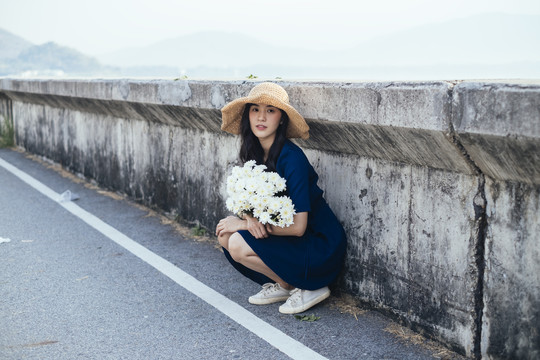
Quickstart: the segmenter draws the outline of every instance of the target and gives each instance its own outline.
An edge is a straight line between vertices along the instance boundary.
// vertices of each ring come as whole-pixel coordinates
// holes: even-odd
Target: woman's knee
[[[227,250],[229,250],[229,239],[231,235],[232,234],[229,233],[225,234],[218,236],[218,241],[221,246]]]
[[[238,232],[232,234],[228,240],[228,247],[227,249],[234,260],[241,263],[243,259],[247,254],[246,247],[249,247],[243,238]]]

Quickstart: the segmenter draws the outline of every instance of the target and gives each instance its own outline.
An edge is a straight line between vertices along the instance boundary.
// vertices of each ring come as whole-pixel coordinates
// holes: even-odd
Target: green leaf
[[[295,315],[295,318],[299,320],[299,321],[303,321],[312,322],[316,321],[320,319],[320,317],[316,316],[313,314],[309,315]]]
[[[197,236],[205,236],[207,232],[207,230],[203,227],[198,224],[196,226],[191,228],[192,235]]]

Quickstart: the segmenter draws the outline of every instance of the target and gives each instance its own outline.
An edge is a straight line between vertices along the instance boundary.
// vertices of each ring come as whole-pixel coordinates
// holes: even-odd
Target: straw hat
[[[305,120],[289,103],[289,98],[287,92],[280,86],[273,83],[266,82],[257,85],[252,89],[247,97],[243,97],[232,101],[222,108],[222,123],[221,128],[222,130],[236,135],[240,134],[241,119],[246,104],[253,103],[271,105],[280,109],[286,112],[290,118],[286,136],[289,138],[298,138],[307,139],[309,136],[309,127]]]

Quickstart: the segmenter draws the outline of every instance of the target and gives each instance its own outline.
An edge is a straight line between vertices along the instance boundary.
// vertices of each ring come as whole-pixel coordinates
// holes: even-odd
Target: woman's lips
[[[260,130],[263,130],[267,128],[266,126],[262,125],[257,125],[256,128]]]

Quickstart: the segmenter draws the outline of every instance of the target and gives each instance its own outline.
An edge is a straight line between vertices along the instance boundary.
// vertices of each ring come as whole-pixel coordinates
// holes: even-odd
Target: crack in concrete
[[[485,255],[485,249],[487,230],[488,225],[486,209],[487,203],[485,193],[485,176],[481,173],[479,177],[478,191],[474,199],[475,222],[478,230],[477,235],[475,258],[476,269],[478,276],[474,294],[475,298],[475,304],[474,308],[475,316],[474,322],[475,324],[473,345],[474,344],[473,354],[476,359],[481,359],[482,322],[484,306],[484,279],[486,266]]]
[[[481,344],[482,336],[482,327],[484,304],[484,281],[486,265],[485,257],[486,239],[488,229],[487,210],[487,201],[485,191],[485,175],[479,167],[471,158],[467,151],[461,142],[458,135],[453,126],[454,120],[454,90],[455,83],[449,89],[450,113],[448,138],[456,148],[471,168],[478,179],[478,185],[477,192],[473,200],[473,205],[475,214],[476,234],[475,252],[474,255],[476,271],[477,276],[474,293],[474,309],[473,348],[472,354],[475,359],[482,359],[482,354]]]

